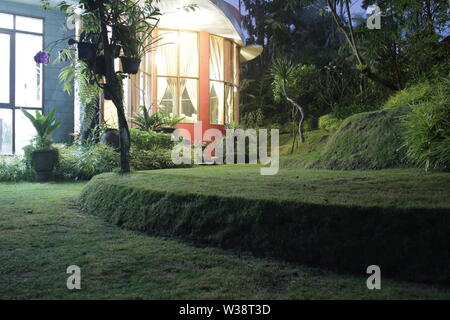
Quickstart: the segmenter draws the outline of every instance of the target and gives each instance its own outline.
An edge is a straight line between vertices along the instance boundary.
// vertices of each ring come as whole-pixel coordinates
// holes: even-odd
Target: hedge
[[[329,206],[288,201],[264,200],[255,200],[236,197],[223,197],[197,194],[175,193],[114,184],[113,180],[97,175],[85,188],[80,198],[82,208],[85,213],[101,216],[108,221],[124,228],[140,231],[155,236],[166,236],[180,238],[197,244],[250,252],[257,256],[281,258],[287,261],[322,267],[338,271],[364,274],[368,265],[379,265],[383,276],[419,282],[450,284],[450,213],[448,209],[414,209],[398,208]]]

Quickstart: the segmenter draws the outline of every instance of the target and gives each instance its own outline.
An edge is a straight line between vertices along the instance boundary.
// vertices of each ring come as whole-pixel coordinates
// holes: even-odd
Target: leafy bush
[[[437,169],[450,170],[450,105],[447,98],[443,97],[442,99],[425,103],[414,108],[413,111],[403,117],[402,123],[406,130],[404,134],[406,153],[411,162],[426,169]]]
[[[170,169],[170,168],[191,167],[188,165],[175,165],[172,160],[171,155],[171,151],[162,149],[156,150],[145,150],[131,149],[131,165],[134,170],[147,170]]]
[[[85,145],[73,145],[69,146],[63,145],[57,145],[60,156],[60,162],[56,169],[56,174],[66,179],[83,180],[88,180],[98,174],[112,171],[119,166],[119,155],[114,149],[108,146],[99,144],[87,144]]]
[[[140,106],[141,113],[138,114],[133,117],[132,122],[134,124],[142,131],[148,131],[155,130],[162,127],[172,127],[184,120],[184,118],[176,116],[172,118],[172,117],[167,116],[160,112],[157,112],[151,115],[148,109],[144,106]]]
[[[138,129],[132,128],[130,131],[132,147],[136,149],[143,150],[173,149],[174,143],[171,139],[171,134],[158,133],[151,131],[143,131]]]
[[[330,114],[323,116],[319,118],[319,128],[330,132],[333,132],[338,130],[343,121],[344,120],[337,119],[334,115]]]
[[[16,182],[28,179],[29,175],[28,168],[25,161],[22,157],[18,156],[12,157],[0,157],[0,182]]]
[[[391,109],[397,107],[411,106],[415,106],[430,100],[436,93],[437,87],[428,81],[424,81],[405,89],[400,91],[389,99],[383,107],[383,109]]]

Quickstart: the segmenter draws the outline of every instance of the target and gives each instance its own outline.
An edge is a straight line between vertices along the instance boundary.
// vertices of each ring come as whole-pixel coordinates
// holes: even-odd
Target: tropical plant
[[[307,110],[309,115],[318,114],[323,105],[319,99],[319,90],[318,80],[320,76],[320,71],[313,65],[296,64],[286,58],[278,58],[273,63],[269,71],[273,80],[272,86],[275,102],[281,102],[284,98],[292,107],[293,118],[295,118],[295,114],[300,113],[300,118],[298,128],[298,133],[302,142],[305,142],[304,133],[304,125],[307,115]]]
[[[29,119],[36,130],[37,134],[34,141],[35,146],[36,150],[50,149],[52,142],[51,137],[51,133],[55,130],[61,126],[61,122],[56,120],[56,109],[51,110],[48,115],[44,116],[37,110],[34,116],[24,109],[21,109],[25,116]]]
[[[80,130],[81,136],[81,140],[84,141],[89,138],[98,123],[97,120],[99,112],[99,98],[103,90],[97,85],[98,81],[91,81],[92,73],[87,63],[77,58],[76,51],[72,48],[66,48],[60,52],[55,62],[59,63],[64,62],[69,62],[60,70],[59,79],[63,86],[63,90],[69,94],[71,94],[73,90],[73,86],[74,80],[78,85],[77,96],[81,105],[82,113],[81,126]]]
[[[110,172],[119,167],[119,157],[117,152],[112,148],[106,145],[91,143],[86,143],[82,145],[74,144],[69,146],[65,145],[55,145],[59,153],[59,162],[56,168],[56,174],[63,178],[73,180],[89,180],[94,176],[106,172]]]
[[[90,81],[95,81],[103,89],[104,93],[114,104],[117,110],[118,122],[120,141],[120,167],[122,173],[130,173],[130,167],[129,155],[130,149],[130,134],[124,106],[123,87],[122,79],[126,76],[117,70],[114,62],[117,56],[117,49],[119,45],[125,44],[131,47],[123,49],[129,54],[132,54],[137,60],[141,59],[141,54],[145,51],[143,46],[152,41],[152,33],[129,32],[127,37],[119,40],[120,36],[117,36],[117,30],[121,28],[123,29],[127,27],[136,28],[144,28],[136,31],[147,31],[154,27],[158,20],[159,12],[153,4],[159,0],[125,0],[121,1],[113,0],[94,1],[88,0],[79,0],[74,4],[69,4],[64,1],[60,2],[58,6],[63,13],[69,18],[73,18],[74,10],[74,6],[82,11],[81,17],[84,31],[94,33],[98,36],[95,44],[97,51],[97,55],[102,54],[104,61],[104,80],[101,84],[95,77]],[[108,32],[113,29],[113,36]],[[144,41],[142,37],[150,37]]]
[[[157,26],[159,21],[160,9],[153,5],[153,0],[145,0],[143,5],[141,5],[142,1],[130,0],[120,2],[119,6],[122,11],[117,17],[117,20],[113,22],[114,37],[118,44],[122,47],[124,55],[131,58],[141,58],[145,53],[149,51],[160,38],[153,38],[153,32]]]
[[[153,131],[159,128],[166,127],[173,127],[185,119],[177,116],[173,117],[166,116],[160,112],[156,112],[151,115],[148,109],[144,106],[140,106],[140,113],[136,115],[132,118],[132,123],[136,125],[140,130],[145,131]]]
[[[436,87],[435,97],[428,101],[414,107],[413,110],[402,118],[402,123],[405,129],[404,136],[404,148],[406,148],[406,153],[410,161],[426,170],[433,169],[450,170],[450,105],[448,99],[450,87],[450,80],[446,79],[442,79],[440,85]]]

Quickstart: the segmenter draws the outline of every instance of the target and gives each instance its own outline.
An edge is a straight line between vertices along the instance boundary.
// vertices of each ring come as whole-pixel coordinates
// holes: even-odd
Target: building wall
[[[61,41],[51,52],[50,63],[44,67],[43,94],[44,99],[43,104],[45,112],[56,107],[57,113],[57,119],[62,122],[61,127],[54,132],[53,137],[54,142],[64,142],[69,140],[74,129],[74,116],[73,97],[64,92],[61,84],[58,78],[60,70],[65,64],[56,64],[52,63],[59,51],[67,46],[67,41]],[[29,5],[1,0],[0,5],[0,11],[20,15],[36,17],[44,19],[44,43],[46,48],[52,43],[57,40],[69,37],[74,34],[74,30],[67,31],[65,18],[59,10],[44,10],[39,6]]]

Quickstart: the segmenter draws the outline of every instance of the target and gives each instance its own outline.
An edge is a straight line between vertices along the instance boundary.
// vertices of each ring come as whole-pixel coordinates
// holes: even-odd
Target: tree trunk
[[[117,110],[119,123],[120,145],[120,165],[122,174],[129,173],[130,171],[129,153],[130,147],[130,135],[128,125],[125,114],[123,102],[123,97],[121,81],[122,81],[116,74],[114,63],[114,53],[111,45],[109,42],[107,27],[105,21],[104,9],[100,6],[100,15],[102,20],[101,27],[101,33],[104,51],[106,70],[106,82],[103,89],[110,95]]]

